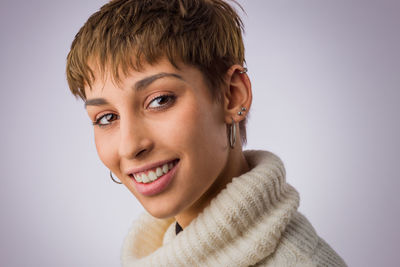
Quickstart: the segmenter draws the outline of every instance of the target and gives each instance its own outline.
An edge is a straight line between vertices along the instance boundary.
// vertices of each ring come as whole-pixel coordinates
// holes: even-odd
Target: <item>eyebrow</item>
[[[156,80],[167,77],[173,77],[181,80],[185,80],[179,75],[174,73],[170,73],[163,72],[156,74],[145,78],[136,82],[133,88],[136,91],[141,91],[143,90]],[[85,101],[84,105],[85,109],[88,106],[98,106],[110,104],[109,103],[106,99],[102,98],[95,98],[93,99],[89,99]]]
[[[181,80],[185,80],[179,75],[174,73],[168,73],[162,72],[145,78],[135,83],[134,89],[137,91],[139,91],[143,90],[152,83],[157,80],[162,78],[169,77],[173,77]]]
[[[97,98],[93,99],[90,99],[86,100],[84,104],[84,108],[85,108],[90,105],[91,106],[99,106],[108,104],[108,101],[103,98]]]

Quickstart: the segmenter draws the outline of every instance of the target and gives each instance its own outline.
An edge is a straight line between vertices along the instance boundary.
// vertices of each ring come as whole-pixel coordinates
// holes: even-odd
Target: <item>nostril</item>
[[[139,133],[134,134],[130,132],[126,133],[121,130],[121,136],[119,142],[119,156],[123,158],[130,159],[142,157],[147,154],[153,149],[154,145],[153,141]]]
[[[139,157],[143,155],[144,153],[145,155],[146,149],[143,149],[137,153],[136,156],[137,157]]]

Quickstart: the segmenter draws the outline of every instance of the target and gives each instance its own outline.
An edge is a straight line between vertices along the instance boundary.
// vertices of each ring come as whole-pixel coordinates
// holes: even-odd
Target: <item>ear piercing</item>
[[[116,180],[113,176],[111,170],[110,172],[110,177],[114,183],[115,182],[117,184],[122,184],[122,182]]]
[[[248,69],[245,67],[244,66],[243,70],[242,70],[238,73],[242,74],[247,73]]]
[[[234,148],[235,147],[236,139],[236,124],[234,120],[233,119],[232,117],[232,124],[230,125],[229,136],[229,143],[231,148]]]
[[[243,115],[244,111],[248,110],[244,107],[243,107],[240,109],[242,110],[237,113],[239,116]]]

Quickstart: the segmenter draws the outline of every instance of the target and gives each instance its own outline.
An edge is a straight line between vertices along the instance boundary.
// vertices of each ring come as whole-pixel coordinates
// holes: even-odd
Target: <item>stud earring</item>
[[[240,109],[242,110],[237,113],[239,116],[243,115],[244,111],[248,110],[244,107],[243,107]]]

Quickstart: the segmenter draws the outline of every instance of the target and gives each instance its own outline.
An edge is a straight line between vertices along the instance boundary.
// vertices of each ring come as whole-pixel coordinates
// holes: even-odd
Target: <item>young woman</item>
[[[223,0],[146,0],[115,0],[105,5],[89,19],[77,34],[67,59],[67,76],[71,92],[84,100],[89,117],[93,121],[96,147],[101,160],[110,170],[111,177],[115,182],[124,184],[140,202],[147,212],[134,223],[124,243],[122,251],[122,266],[346,266],[343,261],[317,234],[307,219],[297,211],[299,200],[298,192],[286,182],[283,164],[277,156],[267,151],[242,151],[246,138],[245,122],[252,103],[251,83],[246,73],[242,35],[242,22],[233,8]]]

